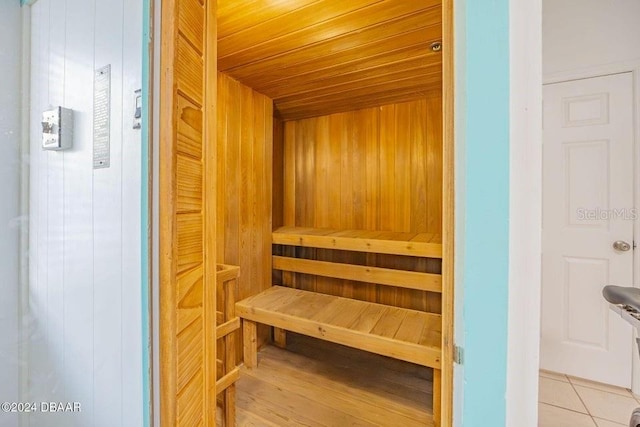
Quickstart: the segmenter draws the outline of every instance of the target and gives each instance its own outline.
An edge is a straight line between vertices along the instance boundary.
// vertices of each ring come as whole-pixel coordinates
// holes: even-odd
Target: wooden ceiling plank
[[[223,38],[218,38],[218,54],[219,60],[232,54],[244,51],[256,45],[260,45],[279,38],[290,35],[305,29],[315,27],[324,22],[331,21],[332,19],[380,2],[385,0],[352,0],[346,1],[323,0],[309,4],[305,7],[299,8],[254,26],[247,28]]]
[[[441,75],[430,76],[412,76],[398,80],[375,84],[368,86],[354,85],[352,89],[342,91],[325,95],[316,96],[312,98],[301,99],[297,99],[287,102],[281,102],[277,99],[273,101],[282,109],[286,109],[297,106],[312,106],[316,104],[335,101],[340,101],[344,99],[350,100],[357,99],[361,97],[375,97],[377,94],[396,89],[399,90],[411,87],[416,87],[422,90],[427,90],[431,84],[439,84],[441,80]]]
[[[301,94],[322,87],[333,87],[348,82],[354,82],[377,76],[387,75],[409,69],[414,69],[422,67],[428,68],[434,73],[442,73],[442,64],[438,62],[434,63],[433,59],[425,54],[418,56],[379,65],[369,68],[342,74],[328,78],[321,77],[313,79],[311,78],[295,79],[297,78],[283,80],[281,84],[269,90],[271,94],[272,98],[283,98],[297,93]]]
[[[307,79],[312,80],[320,80],[367,69],[382,65],[420,56],[426,56],[427,60],[437,63],[441,62],[441,55],[431,52],[427,44],[423,43],[393,49],[391,42],[388,51],[383,48],[386,42],[381,42],[377,45],[364,46],[359,49],[361,53],[360,57],[355,57],[349,53],[342,53],[320,58],[316,61],[303,64],[291,64],[288,68],[289,73],[282,69],[271,72],[265,72],[265,76],[257,76],[251,79],[244,79],[246,83],[260,92],[267,94],[270,90],[286,84]]]
[[[433,0],[421,2],[415,1],[392,0],[376,3],[324,21],[317,20],[315,24],[305,27],[293,32],[276,37],[269,38],[253,34],[244,44],[239,41],[234,41],[228,46],[223,38],[219,43],[221,53],[218,62],[223,70],[235,67],[280,54],[287,51],[327,40],[340,37],[346,34],[397,18],[415,13],[431,5]],[[297,20],[304,22],[314,18],[305,16]],[[355,0],[349,0],[349,4]]]
[[[346,74],[354,76],[359,72],[363,72],[377,66],[385,66],[399,61],[412,59],[421,55],[423,56],[427,66],[433,65],[440,66],[441,62],[440,55],[432,53],[424,54],[425,48],[419,49],[412,48],[393,53],[392,55],[369,58],[359,61],[342,64],[328,69],[322,70],[292,79],[284,81],[277,82],[278,86],[289,84],[293,86],[302,82],[306,78],[311,81],[332,79],[339,76]],[[273,87],[263,89],[266,92],[270,92]]]
[[[322,0],[297,0],[294,2],[290,0],[280,0],[236,1],[222,0],[218,2],[219,6],[218,15],[218,25],[217,30],[219,39],[229,36],[240,31],[249,29],[259,24],[304,7]]]
[[[231,69],[225,71],[242,79],[249,78],[265,73],[265,71],[287,69],[290,64],[314,61],[321,57],[337,54],[344,51],[349,51],[353,54],[353,49],[373,45],[388,39],[398,40],[396,44],[426,42],[433,39],[441,39],[441,25],[438,21],[439,13],[431,9],[375,25],[362,30],[346,34],[341,37],[302,47],[276,55],[261,61],[253,62],[244,66]],[[413,34],[408,43],[405,33]],[[434,21],[432,25],[426,25]]]
[[[284,97],[273,97],[280,103],[285,104],[289,102],[302,101],[327,96],[336,93],[344,93],[355,87],[360,88],[365,88],[412,78],[417,82],[438,81],[441,79],[441,72],[437,66],[420,66],[412,68],[408,67],[388,73],[384,70],[379,71],[376,75],[362,78],[354,77],[348,81],[338,84],[333,84],[333,80],[324,80],[316,83],[315,89],[305,91],[299,91]]]

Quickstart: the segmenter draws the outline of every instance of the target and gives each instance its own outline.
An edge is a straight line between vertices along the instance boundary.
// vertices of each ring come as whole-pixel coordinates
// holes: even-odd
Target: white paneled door
[[[543,172],[543,219],[541,368],[625,387],[631,386],[632,342],[632,328],[610,311],[601,294],[602,287],[608,284],[632,286],[633,270],[633,249],[626,251],[614,249],[614,241],[624,241],[632,245],[635,213],[633,199],[634,146],[633,141],[633,82],[631,73],[619,74],[545,85],[544,89]]]

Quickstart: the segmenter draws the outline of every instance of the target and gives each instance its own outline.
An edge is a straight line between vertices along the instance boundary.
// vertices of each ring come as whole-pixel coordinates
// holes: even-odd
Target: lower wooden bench
[[[264,292],[236,303],[236,314],[243,319],[244,361],[246,368],[257,367],[257,323],[266,324],[278,328],[386,356],[434,368],[434,421],[438,426],[440,405],[441,329],[441,319],[440,315],[312,292],[279,286],[274,286]]]

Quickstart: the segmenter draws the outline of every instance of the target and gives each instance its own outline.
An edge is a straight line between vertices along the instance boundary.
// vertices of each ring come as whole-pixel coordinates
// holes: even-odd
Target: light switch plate
[[[73,144],[73,111],[62,107],[55,107],[42,113],[42,146],[44,150],[52,150],[57,151],[72,148]]]

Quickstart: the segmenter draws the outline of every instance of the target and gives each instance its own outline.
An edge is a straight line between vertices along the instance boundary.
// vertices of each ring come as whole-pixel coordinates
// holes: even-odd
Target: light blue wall
[[[456,190],[458,194],[457,218],[458,230],[458,272],[457,281],[458,309],[462,308],[463,333],[457,332],[457,336],[464,348],[464,366],[459,372],[464,383],[461,391],[459,380],[456,399],[458,403],[456,425],[501,427],[506,423],[506,401],[509,239],[509,0],[460,0],[456,2],[457,52],[456,72],[459,83],[457,94],[456,122],[458,153],[458,168]]]

